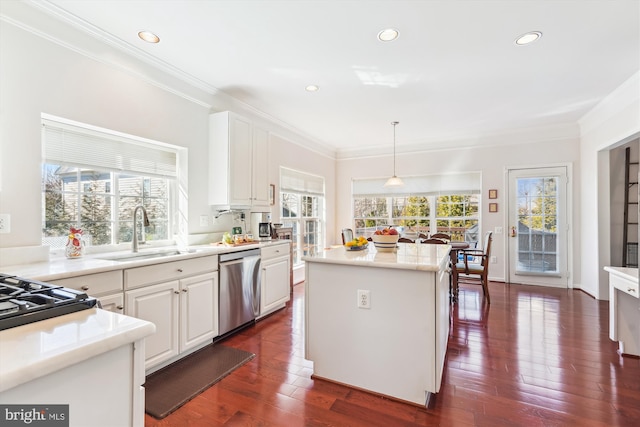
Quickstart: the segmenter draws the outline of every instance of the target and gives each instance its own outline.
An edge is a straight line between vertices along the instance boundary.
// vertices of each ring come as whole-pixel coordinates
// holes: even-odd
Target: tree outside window
[[[169,192],[171,180],[164,178],[148,177],[72,167],[46,163],[43,168],[43,243],[55,248],[64,247],[70,227],[82,228],[86,244],[91,246],[106,245],[131,242],[133,237],[133,209],[140,204],[145,206],[152,226],[145,228],[145,240],[167,240],[170,234],[169,219]]]
[[[362,235],[368,237],[378,228],[390,225],[402,228],[403,232],[410,231],[423,234],[441,232],[452,235],[452,240],[476,242],[478,238],[478,220],[479,204],[477,195],[455,195],[433,196],[405,195],[390,197],[354,197],[354,231],[357,236]]]

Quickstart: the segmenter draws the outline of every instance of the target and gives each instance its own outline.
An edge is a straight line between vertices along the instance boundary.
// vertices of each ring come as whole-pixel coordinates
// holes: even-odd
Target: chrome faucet
[[[142,209],[143,217],[143,223],[144,227],[150,226],[150,224],[146,210],[143,205],[139,205],[135,207],[133,215],[133,228],[132,251],[134,253],[138,252],[138,244],[139,246],[138,237],[138,231],[137,216],[138,210]],[[143,232],[144,234],[144,229]]]

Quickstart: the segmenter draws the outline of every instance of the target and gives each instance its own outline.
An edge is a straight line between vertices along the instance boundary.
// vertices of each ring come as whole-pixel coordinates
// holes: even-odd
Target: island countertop
[[[449,259],[450,245],[434,244],[398,243],[397,249],[392,252],[385,252],[377,251],[373,243],[369,243],[366,249],[358,251],[349,251],[342,247],[337,247],[325,250],[312,256],[306,256],[302,258],[304,261],[359,266],[429,271],[438,271],[444,268]]]
[[[95,308],[93,308],[0,331],[0,392],[4,391],[60,370],[119,347],[139,340],[155,332],[155,325],[146,321]]]

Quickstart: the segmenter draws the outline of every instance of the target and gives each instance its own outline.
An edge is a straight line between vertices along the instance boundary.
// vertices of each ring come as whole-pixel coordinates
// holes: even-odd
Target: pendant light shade
[[[395,133],[396,125],[400,123],[397,121],[392,122],[394,131],[393,132],[393,176],[387,180],[383,187],[396,187],[404,185],[403,181],[398,177],[396,175],[396,135]]]

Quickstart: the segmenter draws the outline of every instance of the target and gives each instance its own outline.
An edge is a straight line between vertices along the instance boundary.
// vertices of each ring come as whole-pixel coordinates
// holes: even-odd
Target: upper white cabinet
[[[232,112],[227,111],[210,115],[210,121],[209,204],[225,208],[233,207],[242,208],[269,206],[268,159],[268,132],[253,125],[251,121]]]

